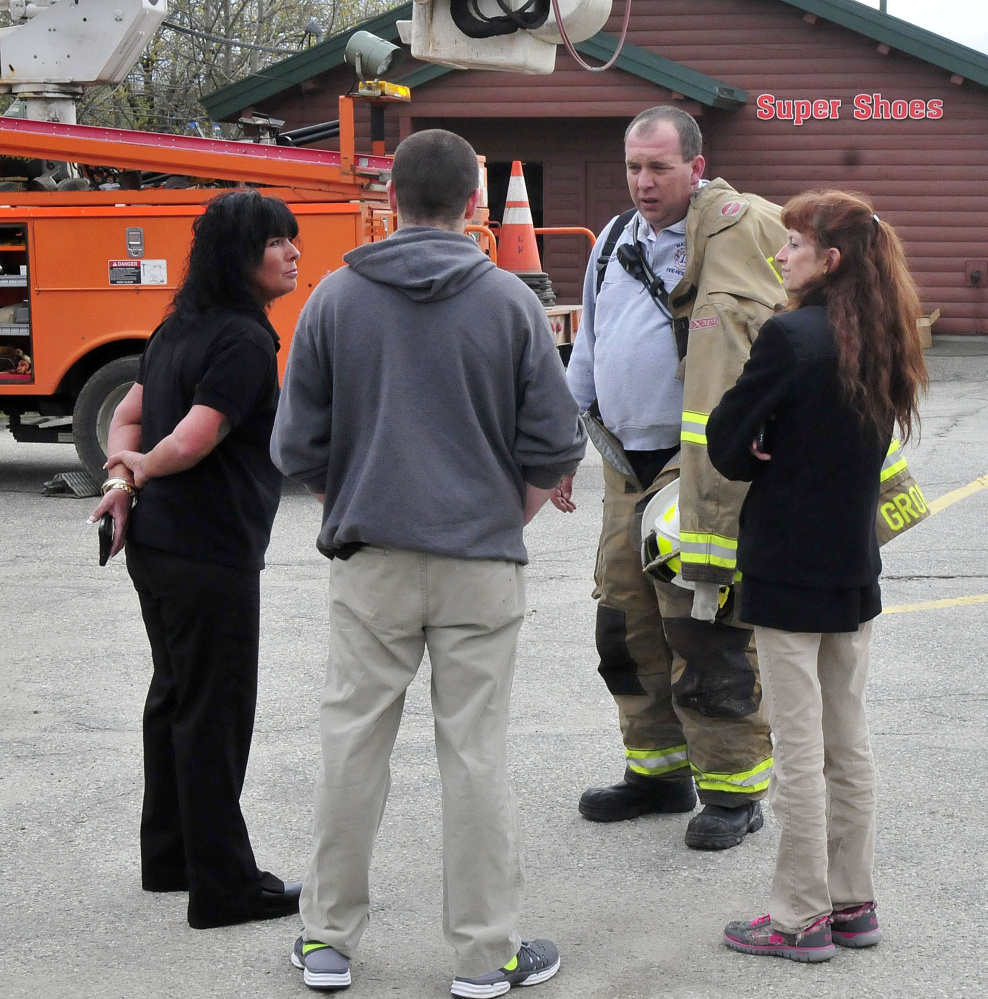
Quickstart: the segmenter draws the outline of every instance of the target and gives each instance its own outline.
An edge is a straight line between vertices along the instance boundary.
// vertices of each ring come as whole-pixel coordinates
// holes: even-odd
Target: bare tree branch
[[[168,18],[149,43],[125,81],[116,87],[91,88],[84,96],[76,115],[81,123],[166,132],[218,133],[199,101],[203,95],[240,80],[316,43],[316,38],[306,30],[312,18],[326,29],[324,39],[398,5],[401,0],[170,0]]]

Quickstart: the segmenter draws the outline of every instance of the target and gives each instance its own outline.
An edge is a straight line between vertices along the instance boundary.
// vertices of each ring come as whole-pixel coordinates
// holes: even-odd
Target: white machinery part
[[[602,29],[610,15],[612,5],[611,0],[557,0],[563,25],[570,40],[574,44],[590,38]],[[550,9],[549,18],[542,27],[532,30],[530,33],[540,40],[556,45],[562,44],[563,40],[559,30],[554,10]]]
[[[511,71],[534,74],[549,74],[554,70],[556,46],[537,39],[529,30],[488,38],[471,38],[462,33],[452,21],[448,0],[414,0],[412,21],[398,21],[398,27],[402,42],[409,44],[412,58],[460,69],[481,69]],[[481,10],[493,16],[501,11],[492,0],[480,0]],[[522,0],[514,0],[512,7],[521,6]]]
[[[411,46],[411,55],[417,59],[463,69],[484,69],[548,75],[554,69],[557,44],[562,42],[552,9],[542,27],[485,38],[473,38],[464,34],[454,23],[450,10],[450,0],[414,0],[412,21],[398,21],[401,42]],[[583,41],[595,34],[606,21],[611,9],[611,0],[558,0],[563,24],[572,42]],[[476,0],[476,8],[487,17],[499,17],[503,12],[495,0]],[[525,0],[508,0],[512,10],[521,9]]]
[[[167,0],[59,0],[49,3],[42,0],[27,4],[22,0],[0,0],[0,9],[8,9],[19,22],[0,31],[0,92],[13,92],[25,97],[79,94],[84,87],[102,84],[116,84],[123,81],[167,13]]]

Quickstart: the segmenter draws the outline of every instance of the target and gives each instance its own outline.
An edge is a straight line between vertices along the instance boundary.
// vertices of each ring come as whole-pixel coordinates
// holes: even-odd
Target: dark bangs
[[[282,199],[271,197],[262,198],[258,213],[254,217],[259,228],[263,230],[260,234],[260,241],[263,245],[269,239],[277,237],[285,237],[293,240],[297,238],[299,231],[297,219]]]

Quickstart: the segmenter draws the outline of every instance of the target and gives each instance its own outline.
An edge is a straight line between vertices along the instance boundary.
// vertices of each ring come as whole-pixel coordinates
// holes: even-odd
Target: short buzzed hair
[[[443,129],[428,129],[413,134],[402,141],[395,151],[391,174],[392,185],[399,210],[406,224],[430,224],[453,225],[463,216],[467,202],[479,185],[479,167],[477,155],[470,143],[454,133]]]
[[[634,130],[640,128],[644,131],[651,131],[657,123],[667,121],[673,125],[679,136],[682,155],[684,162],[691,161],[702,153],[702,135],[696,120],[688,113],[678,108],[670,106],[655,106],[644,111],[637,115],[628,126],[625,133],[625,143]]]

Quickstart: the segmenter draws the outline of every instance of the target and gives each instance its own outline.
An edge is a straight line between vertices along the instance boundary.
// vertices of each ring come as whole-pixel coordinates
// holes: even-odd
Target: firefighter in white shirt
[[[702,183],[701,135],[694,119],[678,108],[656,107],[642,113],[629,126],[624,143],[629,187],[636,210],[612,221],[598,240],[585,277],[582,325],[569,364],[568,380],[604,461],[605,501],[595,581],[599,670],[617,704],[626,756],[625,778],[614,786],[589,789],[580,800],[580,813],[594,821],[616,821],[651,812],[691,812],[696,806],[696,790],[704,807],[687,825],[686,844],[699,850],[732,848],[763,824],[759,801],[766,793],[772,766],[770,731],[761,704],[761,691],[751,633],[733,614],[738,517],[746,486],[720,477],[708,460],[704,430],[707,416],[740,373],[761,324],[787,300],[771,258],[786,238],[778,207],[756,196],[740,194],[722,180]],[[637,523],[651,495],[680,476],[681,575],[694,592],[643,575]],[[572,509],[572,478],[566,478],[552,500],[560,510]]]

